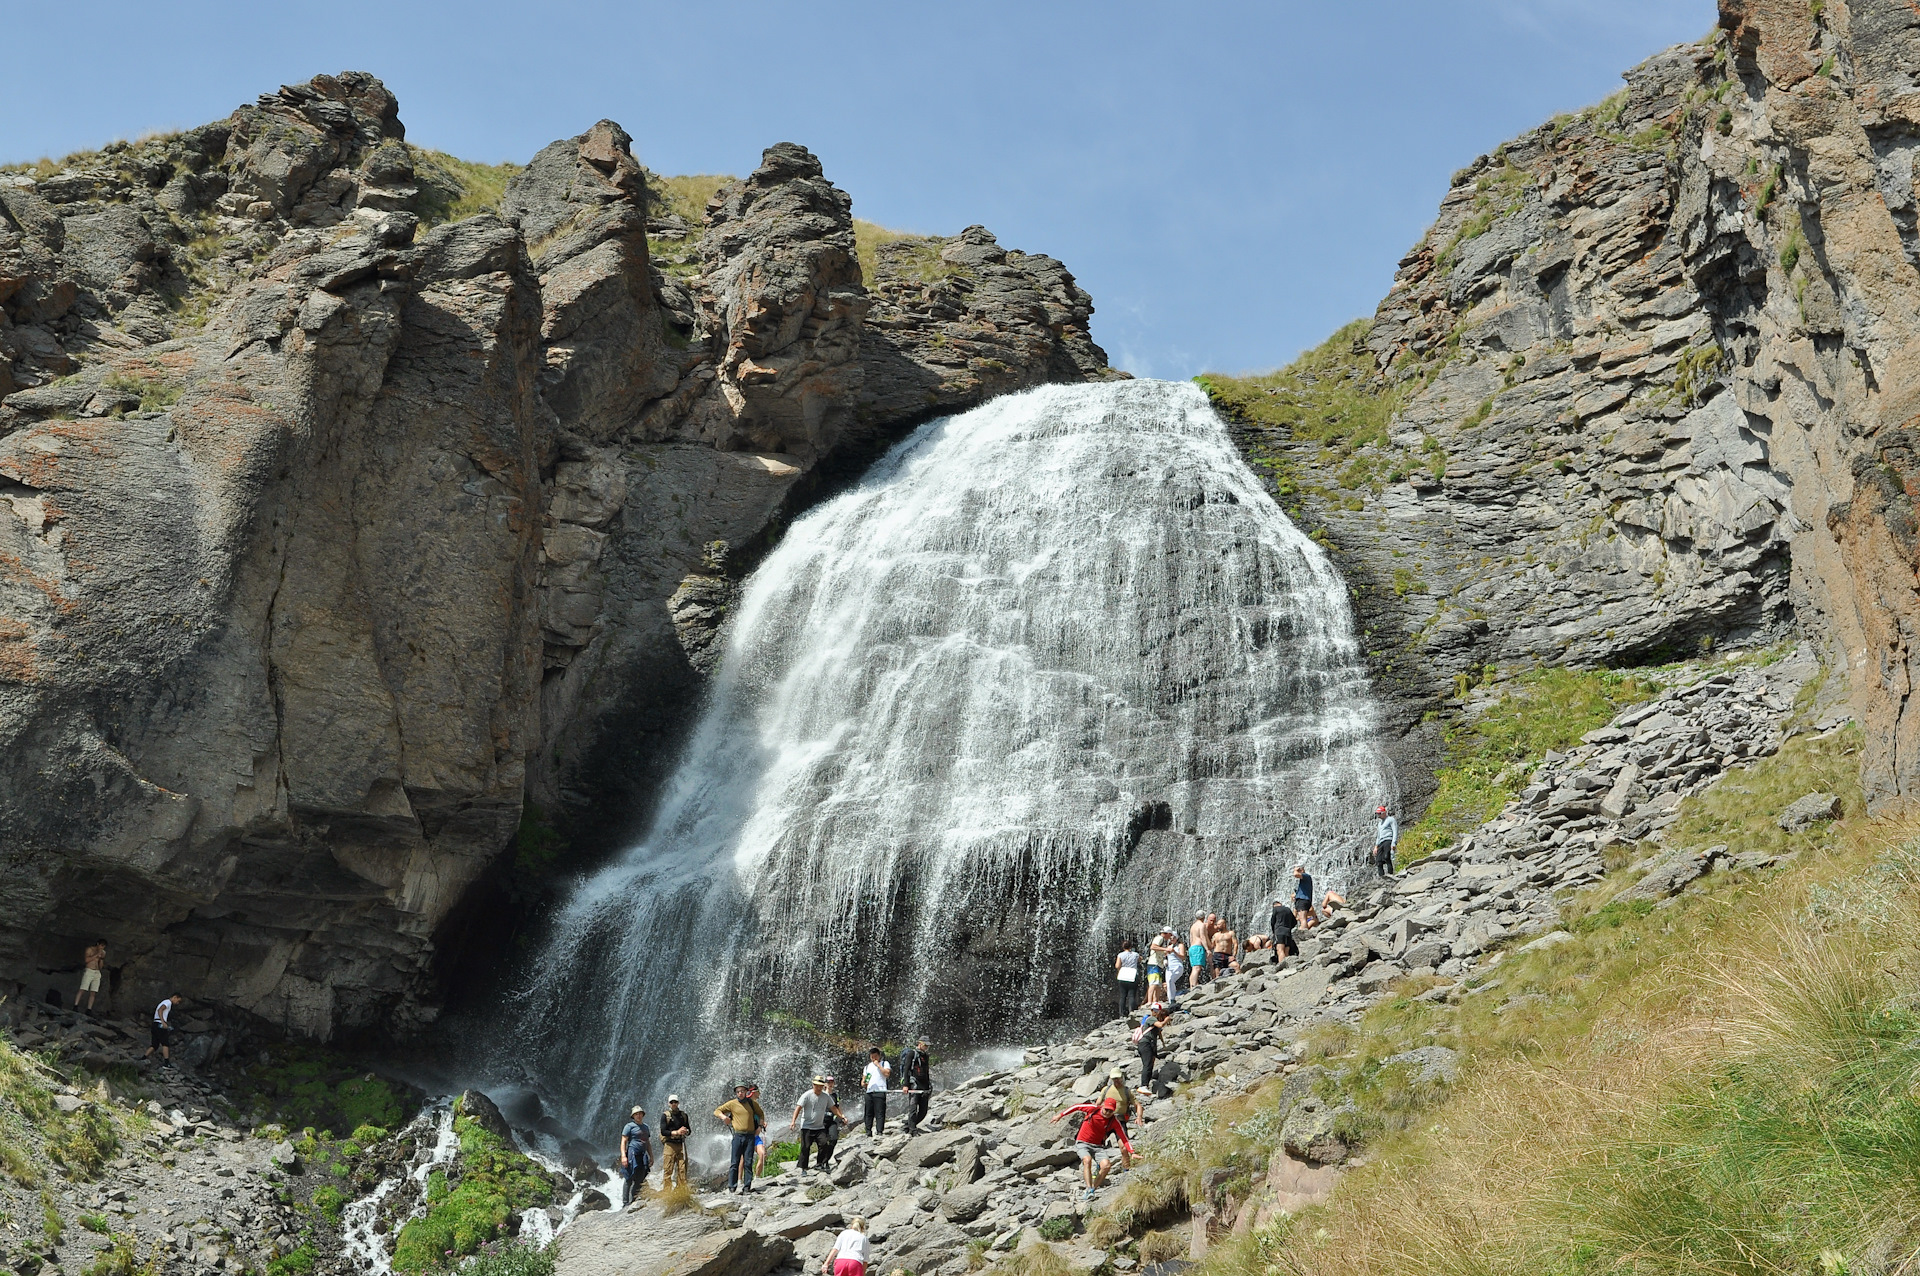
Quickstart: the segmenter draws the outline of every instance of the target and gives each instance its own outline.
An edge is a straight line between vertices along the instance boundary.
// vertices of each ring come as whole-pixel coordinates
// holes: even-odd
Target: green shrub
[[[310,1243],[304,1243],[293,1250],[269,1262],[266,1268],[267,1276],[309,1276],[315,1269],[318,1257],[315,1247]]]
[[[144,1265],[138,1261],[135,1237],[129,1233],[112,1237],[110,1246],[98,1254],[90,1265],[84,1269],[84,1276],[153,1276],[159,1266],[152,1257]]]
[[[1058,1215],[1046,1219],[1040,1224],[1037,1230],[1042,1239],[1053,1242],[1065,1241],[1074,1235],[1075,1221],[1071,1215]]]
[[[542,1248],[520,1242],[488,1243],[459,1269],[462,1276],[553,1276],[557,1254],[554,1246]]]
[[[109,1221],[104,1214],[96,1213],[85,1213],[78,1216],[77,1220],[81,1227],[98,1235],[107,1236],[111,1234]]]
[[[338,1223],[345,1203],[344,1194],[332,1184],[323,1184],[314,1190],[311,1197],[312,1206],[318,1209],[332,1222]]]
[[[417,203],[423,229],[496,209],[511,178],[522,171],[522,166],[510,163],[492,165],[463,160],[446,153],[417,147],[409,147],[420,194]]]
[[[415,1274],[441,1265],[448,1253],[456,1257],[477,1253],[486,1243],[502,1240],[509,1216],[518,1210],[551,1204],[554,1190],[545,1172],[537,1164],[490,1133],[463,1112],[456,1112],[454,1127],[460,1146],[458,1183],[438,1171],[429,1177],[427,1213],[403,1226],[394,1249],[394,1270]]]
[[[365,1072],[363,1066],[318,1047],[308,1046],[277,1046],[267,1062],[251,1064],[236,1079],[235,1089],[244,1105],[264,1110],[271,1118],[293,1129],[329,1131],[356,1130],[364,1126],[390,1130],[402,1124],[408,1112],[419,1104],[420,1096],[406,1087]],[[313,1155],[313,1151],[302,1149],[303,1155]]]

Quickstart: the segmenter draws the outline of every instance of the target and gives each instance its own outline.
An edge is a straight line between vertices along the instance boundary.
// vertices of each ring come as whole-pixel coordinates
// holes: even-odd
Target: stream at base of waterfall
[[[837,1071],[850,1117],[866,1043],[928,1039],[948,1058],[979,1047],[1060,1037],[1110,1013],[1117,944],[1216,910],[1243,935],[1264,930],[1267,902],[1303,863],[1327,886],[1346,881],[1370,843],[1369,811],[1394,797],[1343,583],[1321,549],[1278,510],[1195,385],[1133,381],[1032,389],[920,427],[849,490],[797,520],[742,588],[708,699],[645,838],[571,890],[476,1063],[491,1082],[536,1093],[546,1116],[606,1147],[634,1101],[657,1115],[676,1091],[704,1137],[735,1080],[759,1080],[775,1128],[811,1072]]]

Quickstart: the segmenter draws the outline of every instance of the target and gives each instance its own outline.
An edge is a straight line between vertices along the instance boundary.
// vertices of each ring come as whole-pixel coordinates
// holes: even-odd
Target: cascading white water
[[[645,839],[573,892],[534,967],[514,1060],[577,1129],[609,1132],[631,1096],[658,1113],[667,1088],[682,1090],[697,1115],[742,1068],[797,1078],[840,1039],[921,1034],[953,1046],[1038,1035],[1045,1020],[1097,1018],[1117,941],[1212,908],[1248,932],[1264,930],[1265,902],[1299,861],[1337,881],[1364,849],[1371,806],[1392,796],[1342,582],[1320,549],[1288,521],[1250,474],[1200,390],[1188,384],[1141,381],[1031,390],[925,426],[878,463],[860,485],[798,520],[745,586],[708,705]]]

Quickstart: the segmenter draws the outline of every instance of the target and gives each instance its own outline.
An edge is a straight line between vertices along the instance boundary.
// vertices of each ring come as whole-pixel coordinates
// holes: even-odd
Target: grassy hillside
[[[1624,865],[1647,847],[1621,848],[1612,873],[1565,905],[1566,942],[1531,952],[1506,951],[1442,999],[1417,1000],[1433,981],[1408,979],[1357,1024],[1322,1028],[1306,1040],[1306,1059],[1340,1073],[1327,1099],[1357,1104],[1350,1131],[1368,1150],[1340,1179],[1331,1202],[1215,1243],[1200,1276],[1517,1276],[1547,1273],[1854,1273],[1920,1270],[1920,968],[1911,937],[1920,923],[1920,820],[1866,817],[1856,779],[1861,736],[1853,727],[1790,739],[1776,756],[1738,769],[1684,804],[1667,843],[1792,852],[1795,858],[1769,871],[1712,873],[1671,902],[1608,903],[1638,875]],[[1276,1142],[1278,1084],[1194,1114],[1152,1147],[1153,1165],[1091,1233],[1141,1233],[1140,1219],[1165,1227],[1168,1201],[1197,1194],[1209,1169],[1255,1197]],[[1459,1050],[1463,1067],[1456,1083],[1419,1082],[1383,1059],[1431,1043]],[[1842,794],[1845,819],[1788,835],[1775,822],[1785,804],[1814,789]],[[1518,699],[1489,713],[1485,744],[1537,734],[1532,712]],[[1142,1258],[1186,1250],[1184,1234],[1148,1230],[1137,1245]],[[1538,702],[1607,694],[1600,674],[1564,674],[1594,682]],[[1490,751],[1461,740],[1470,762]]]

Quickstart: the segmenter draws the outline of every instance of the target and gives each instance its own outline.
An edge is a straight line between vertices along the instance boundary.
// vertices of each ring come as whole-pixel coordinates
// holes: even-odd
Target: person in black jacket
[[[1281,896],[1273,898],[1270,916],[1270,938],[1285,957],[1297,957],[1299,953],[1298,945],[1293,932],[1298,923],[1298,919],[1294,911],[1286,907]]]
[[[1166,1006],[1160,1005],[1151,1008],[1143,1017],[1143,1021],[1136,1032],[1135,1040],[1141,1063],[1141,1087],[1151,1088],[1157,1097],[1164,1097],[1159,1093],[1164,1087],[1154,1081],[1154,1075],[1158,1049],[1161,1042],[1162,1034],[1170,1013]]]
[[[925,1119],[930,1102],[931,1084],[930,1058],[927,1039],[918,1039],[915,1046],[903,1051],[899,1059],[897,1073],[901,1079],[902,1087],[910,1092],[906,1124],[909,1135],[917,1133],[919,1124]]]

